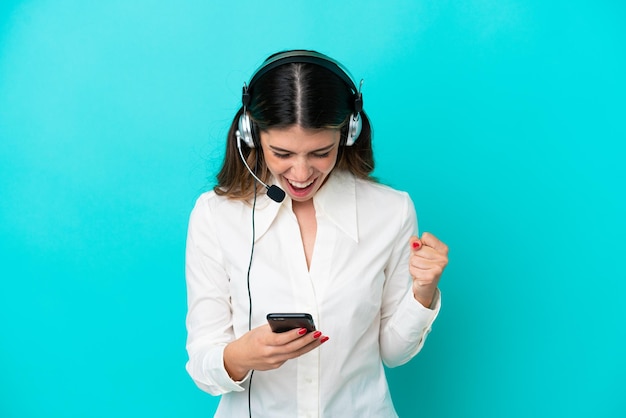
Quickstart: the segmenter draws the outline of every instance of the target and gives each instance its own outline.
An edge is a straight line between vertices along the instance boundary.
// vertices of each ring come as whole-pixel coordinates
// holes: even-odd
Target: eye
[[[313,154],[315,157],[320,158],[325,158],[329,156],[330,155],[330,151],[323,153],[317,153]]]
[[[292,155],[289,153],[280,153],[274,152],[273,155],[278,158],[283,159],[289,158]]]

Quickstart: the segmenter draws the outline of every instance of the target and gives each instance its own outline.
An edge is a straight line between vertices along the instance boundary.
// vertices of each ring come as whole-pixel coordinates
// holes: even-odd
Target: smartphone
[[[280,333],[288,331],[297,328],[306,328],[308,332],[312,332],[316,330],[312,316],[307,313],[269,313],[266,318],[273,332]]]

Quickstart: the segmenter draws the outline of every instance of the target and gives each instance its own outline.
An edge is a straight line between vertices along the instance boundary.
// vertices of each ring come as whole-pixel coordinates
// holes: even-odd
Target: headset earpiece
[[[362,122],[360,113],[355,113],[350,116],[350,121],[349,123],[347,137],[345,145],[347,146],[351,146],[355,143],[361,132],[362,126]]]
[[[354,113],[350,116],[350,120],[348,128],[348,133],[346,142],[346,146],[352,146],[360,135],[362,128],[362,123],[361,114],[363,107],[363,100],[361,91],[363,83],[363,80],[361,80],[357,91],[356,86],[353,82],[354,89],[356,90],[354,105]]]
[[[252,126],[251,121],[249,115],[244,108],[243,112],[239,119],[238,126],[237,135],[238,139],[242,141],[250,148],[255,148],[254,140],[252,134]]]

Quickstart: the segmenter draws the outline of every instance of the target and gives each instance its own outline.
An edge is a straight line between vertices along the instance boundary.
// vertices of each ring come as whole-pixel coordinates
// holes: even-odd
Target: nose
[[[293,180],[298,181],[304,181],[308,180],[312,173],[312,168],[308,160],[309,159],[305,157],[301,157],[296,159],[291,169],[292,175]]]

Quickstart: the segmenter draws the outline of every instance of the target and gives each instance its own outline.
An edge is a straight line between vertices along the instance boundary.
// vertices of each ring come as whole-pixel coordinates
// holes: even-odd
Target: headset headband
[[[242,95],[242,100],[244,107],[248,107],[250,99],[249,90],[259,78],[276,67],[291,63],[307,63],[320,66],[330,71],[341,79],[355,96],[355,107],[354,111],[358,114],[362,111],[362,97],[360,91],[349,72],[343,65],[329,57],[316,51],[304,50],[292,50],[283,52],[277,53],[267,59],[254,73],[250,80],[248,85],[244,85]]]

